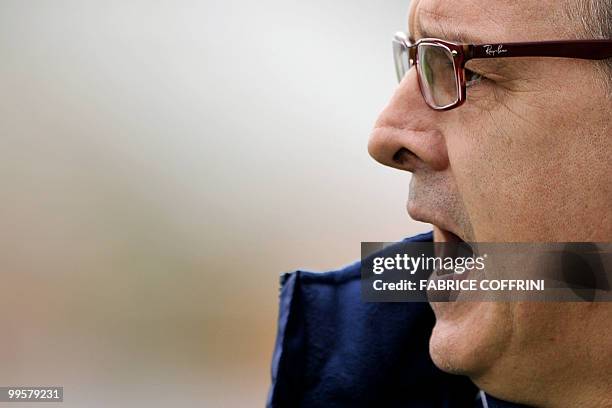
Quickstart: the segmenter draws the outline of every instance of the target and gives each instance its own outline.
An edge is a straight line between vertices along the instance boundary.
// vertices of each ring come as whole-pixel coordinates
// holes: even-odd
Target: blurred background
[[[0,386],[64,385],[65,407],[201,406],[212,407],[251,407],[264,405],[270,379],[269,368],[276,327],[279,274],[299,268],[319,271],[344,265],[359,258],[361,241],[393,241],[429,228],[409,220],[404,208],[410,176],[376,164],[366,153],[369,130],[396,86],[390,42],[396,30],[405,30],[408,1],[322,0],[303,1],[187,0],[0,0]]]

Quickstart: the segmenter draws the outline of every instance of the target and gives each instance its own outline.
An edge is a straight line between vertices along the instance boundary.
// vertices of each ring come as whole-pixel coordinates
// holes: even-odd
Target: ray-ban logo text
[[[485,53],[490,56],[500,55],[501,54],[506,53],[509,51],[503,48],[503,44],[500,44],[496,46],[497,48],[493,45],[483,45],[485,48]]]

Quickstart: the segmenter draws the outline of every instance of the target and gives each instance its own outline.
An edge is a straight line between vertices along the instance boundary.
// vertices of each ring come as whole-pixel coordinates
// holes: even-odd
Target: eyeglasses
[[[442,111],[455,108],[463,104],[466,99],[466,78],[465,65],[469,60],[476,59],[506,58],[513,57],[555,57],[600,60],[612,57],[612,40],[584,40],[533,42],[497,44],[459,44],[431,38],[422,39],[412,44],[404,33],[397,33],[393,41],[393,49],[398,81],[402,80],[406,74],[415,65],[417,69],[417,75],[422,96],[431,108]]]

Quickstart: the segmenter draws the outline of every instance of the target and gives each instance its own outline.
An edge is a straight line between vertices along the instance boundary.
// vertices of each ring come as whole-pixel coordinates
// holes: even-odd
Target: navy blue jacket
[[[296,272],[283,275],[281,280],[280,308],[277,338],[272,361],[272,382],[266,406],[275,408],[312,407],[346,408],[372,407],[449,408],[453,407],[518,408],[519,405],[504,403],[484,394],[466,377],[446,374],[435,367],[429,355],[428,345],[435,318],[428,303],[366,303],[361,301],[360,266],[359,262],[340,270],[324,273]],[[432,241],[432,233],[409,238],[413,242]]]

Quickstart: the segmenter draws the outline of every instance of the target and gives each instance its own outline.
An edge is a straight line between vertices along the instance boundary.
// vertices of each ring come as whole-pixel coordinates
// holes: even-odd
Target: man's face
[[[369,145],[370,154],[381,163],[412,173],[407,209],[412,218],[433,224],[436,241],[457,240],[490,242],[612,241],[612,174],[610,126],[612,100],[594,62],[575,59],[541,58],[507,58],[469,61],[466,68],[484,77],[467,88],[467,102],[460,107],[446,112],[435,111],[427,106],[420,93],[415,69],[410,70],[376,123]],[[437,319],[431,342],[431,352],[436,363],[444,369],[477,377],[494,369],[492,362],[503,363],[505,355],[519,349],[543,347],[540,343],[531,344],[532,335],[550,330],[550,322],[555,321],[553,335],[569,329],[571,321],[559,319],[558,306],[496,303],[433,304]],[[578,17],[564,12],[564,2],[549,0],[512,1],[508,0],[413,0],[410,7],[409,24],[411,39],[434,37],[450,41],[480,44],[573,39],[579,38]],[[575,306],[576,319],[582,319],[583,306]],[[563,341],[571,342],[573,337],[566,334]]]

